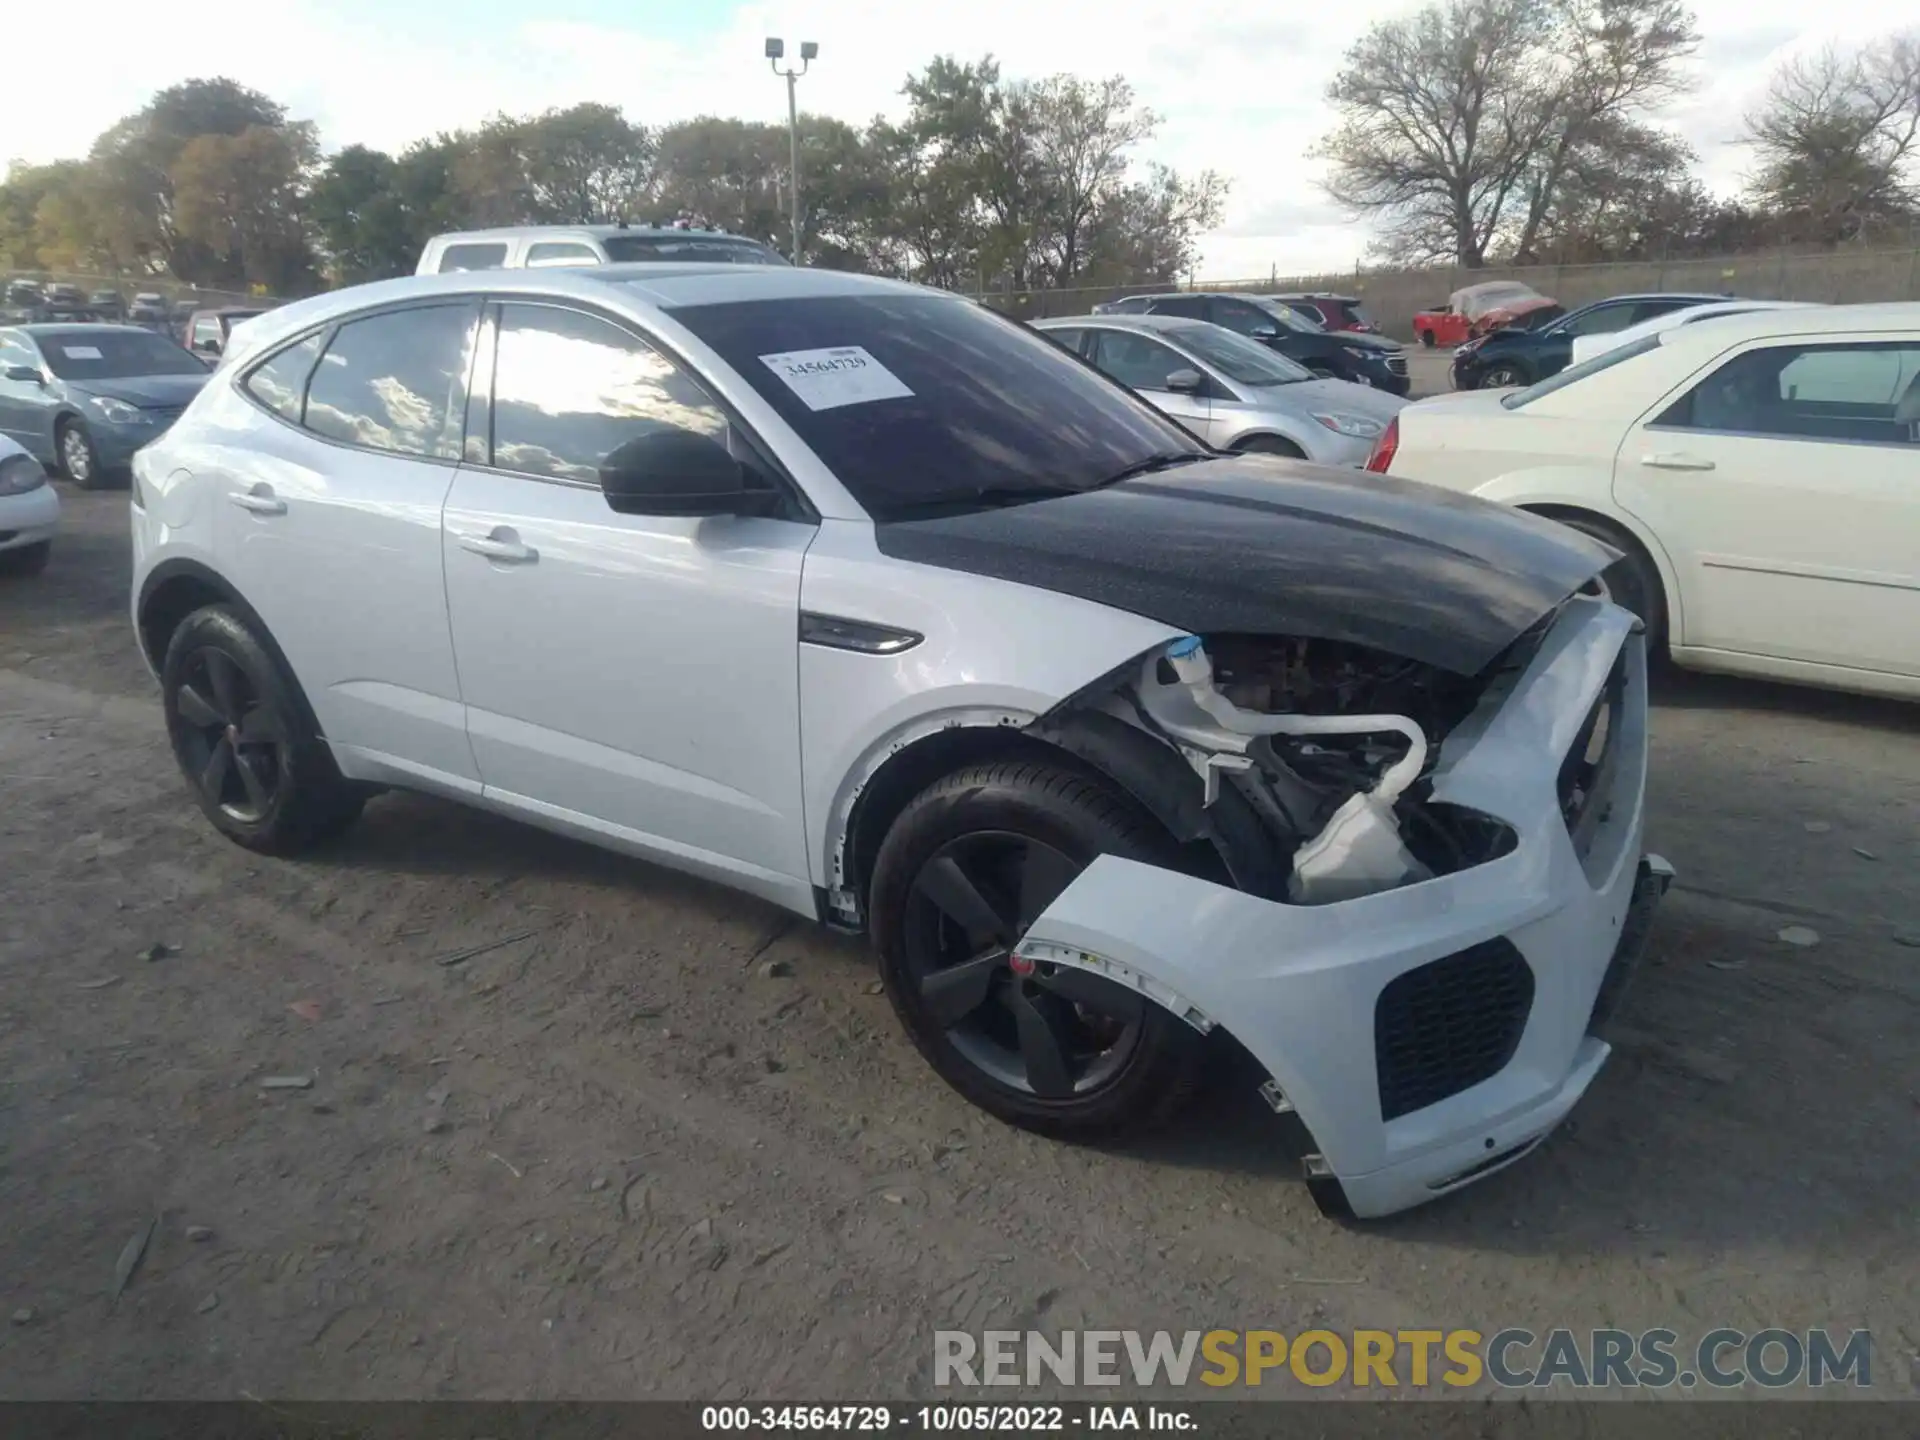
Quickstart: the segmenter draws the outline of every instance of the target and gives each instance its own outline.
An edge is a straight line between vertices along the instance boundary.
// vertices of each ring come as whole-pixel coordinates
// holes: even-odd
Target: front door
[[[1088,358],[1107,375],[1132,389],[1205,442],[1210,440],[1211,406],[1204,394],[1172,390],[1167,379],[1177,371],[1199,372],[1192,362],[1161,342],[1135,331],[1095,328],[1089,333],[1093,348]]]
[[[1679,643],[1696,647],[1901,674],[1920,674],[1920,434],[1906,416],[1920,410],[1920,341],[1838,336],[1758,343],[1715,362],[1702,377],[1627,434],[1616,463],[1615,498],[1662,539],[1676,568],[1684,613]]]
[[[468,424],[476,444],[458,475],[445,511],[445,582],[471,743],[488,793],[516,806],[768,893],[809,883],[801,803],[797,670],[800,567],[816,526],[796,519],[648,517],[613,512],[598,485],[599,466],[611,451],[649,429],[675,427],[716,437],[740,454],[747,448],[726,414],[694,378],[623,325],[603,316],[547,303],[507,302],[496,310],[491,419]]]

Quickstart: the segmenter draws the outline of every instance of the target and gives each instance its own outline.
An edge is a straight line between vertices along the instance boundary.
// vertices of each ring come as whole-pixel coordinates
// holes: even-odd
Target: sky
[[[762,53],[766,35],[819,42],[821,54],[799,86],[802,108],[858,122],[902,112],[901,81],[935,55],[997,56],[1007,77],[1124,74],[1164,123],[1142,155],[1190,171],[1213,168],[1232,182],[1223,225],[1201,243],[1202,280],[1346,271],[1365,256],[1369,234],[1324,198],[1308,150],[1332,122],[1323,94],[1346,48],[1371,22],[1419,7],[1416,0],[1345,0],[1339,4],[1280,4],[1270,0],[979,0],[923,6],[892,0],[461,0],[196,0],[161,17],[146,0],[99,0],[87,7],[85,44],[75,53],[74,17],[56,5],[19,5],[6,23],[8,50],[21,55],[85,54],[85,64],[10,67],[7,104],[0,111],[0,159],[37,162],[84,153],[98,133],[172,82],[221,73],[261,90],[318,125],[326,149],[356,142],[396,150],[429,133],[478,123],[495,112],[526,113],[590,100],[618,105],[634,120],[656,124],[705,113],[784,121],[786,98]],[[1820,13],[1800,0],[1693,0],[1704,41],[1696,65],[1700,88],[1662,117],[1698,150],[1703,178],[1715,191],[1734,192],[1749,161],[1736,139],[1740,120],[1782,58],[1833,40],[1857,40],[1912,22],[1905,0],[1853,0]]]

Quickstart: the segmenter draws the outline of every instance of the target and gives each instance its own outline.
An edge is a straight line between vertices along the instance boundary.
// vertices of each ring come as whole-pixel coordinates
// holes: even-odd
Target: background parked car
[[[1454,290],[1446,305],[1419,312],[1414,317],[1415,335],[1424,346],[1458,345],[1476,336],[1504,326],[1522,325],[1530,318],[1546,314],[1553,319],[1563,312],[1556,302],[1518,281],[1488,281]]]
[[[540,268],[639,262],[698,261],[785,266],[788,261],[759,241],[724,231],[677,226],[661,227],[601,225],[593,226],[525,226],[450,233],[434,237],[425,245],[416,274],[511,268]]]
[[[1337,293],[1281,293],[1273,297],[1286,303],[1299,313],[1315,321],[1330,332],[1378,333],[1380,329],[1356,298]]]
[[[1332,334],[1276,298],[1267,295],[1200,292],[1178,292],[1130,297],[1098,307],[1096,314],[1154,314],[1209,321],[1256,341],[1321,376],[1367,385],[1398,395],[1407,395],[1410,385],[1404,346],[1382,337],[1352,333]]]
[[[194,353],[211,359],[219,357],[224,351],[235,326],[264,312],[264,306],[222,306],[194,310],[178,337],[183,345]]]
[[[1669,311],[1631,325],[1622,330],[1575,335],[1573,343],[1571,364],[1581,364],[1615,347],[1637,341],[1646,335],[1708,319],[1765,311],[1811,308],[1806,302],[1739,300],[1724,300]]]
[[[1794,309],[1717,318],[1640,337],[1524,390],[1443,395],[1402,410],[1368,467],[1540,511],[1606,541],[1623,555],[1604,577],[1614,599],[1643,616],[1656,645],[1663,634],[1676,663],[1697,667],[1920,699],[1920,303]]]
[[[55,282],[45,285],[37,319],[46,322],[68,322],[89,320],[93,318],[86,295],[79,287],[69,283]]]
[[[127,308],[125,301],[118,290],[97,290],[87,297],[87,307],[95,319],[117,322],[124,320]]]
[[[93,489],[129,464],[134,452],[166,431],[209,377],[206,365],[172,341],[140,327],[103,324],[35,325],[0,330],[0,432],[24,446],[37,460],[56,466],[80,488]]]
[[[41,462],[15,441],[0,434],[0,575],[36,574],[46,566],[59,517],[59,503]]]
[[[170,302],[162,295],[156,292],[140,292],[135,294],[129,307],[126,319],[130,323],[170,334],[171,310]]]
[[[1105,315],[1037,322],[1036,327],[1136,392],[1217,449],[1286,455],[1331,465],[1362,466],[1390,419],[1406,403],[1397,397],[1343,381],[1323,379],[1247,338],[1206,322],[1156,315]]]
[[[1497,330],[1459,346],[1454,353],[1450,374],[1454,389],[1498,388],[1530,384],[1558,373],[1570,364],[1575,337],[1613,332],[1654,317],[1727,297],[1697,294],[1650,294],[1612,297],[1577,309],[1536,330],[1511,327]]]

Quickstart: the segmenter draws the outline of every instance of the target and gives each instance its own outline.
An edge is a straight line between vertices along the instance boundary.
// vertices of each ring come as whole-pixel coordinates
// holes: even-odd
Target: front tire
[[[1496,389],[1523,386],[1531,383],[1524,369],[1514,363],[1502,362],[1494,365],[1484,372],[1475,388],[1482,389]]]
[[[60,470],[78,489],[95,490],[105,484],[98,453],[83,422],[70,418],[61,422],[56,433],[56,452]]]
[[[223,835],[246,848],[269,855],[294,854],[347,828],[359,815],[366,793],[341,777],[325,744],[312,727],[292,681],[244,619],[228,607],[215,605],[192,612],[173,632],[161,668],[164,716],[176,759],[204,814]]]
[[[1150,821],[1118,796],[1076,773],[1032,763],[1002,762],[971,766],[928,787],[894,822],[878,852],[870,892],[871,925],[886,991],[909,1035],[936,1072],[967,1099],[1009,1123],[1065,1139],[1105,1138],[1149,1127],[1176,1112],[1197,1083],[1201,1049],[1196,1031],[1137,992],[1074,967],[1016,965],[1010,951],[1040,913],[1101,853],[1163,863],[1168,844]]]
[[[1426,329],[1419,332],[1419,340],[1422,346],[1429,349],[1434,348],[1436,344],[1435,332],[1430,329]]]

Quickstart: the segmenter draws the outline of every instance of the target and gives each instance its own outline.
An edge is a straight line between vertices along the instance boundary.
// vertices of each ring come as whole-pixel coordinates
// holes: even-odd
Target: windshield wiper
[[[1108,487],[1128,479],[1216,457],[1209,452],[1203,451],[1162,452],[1125,467],[1087,488],[1091,490]]]

